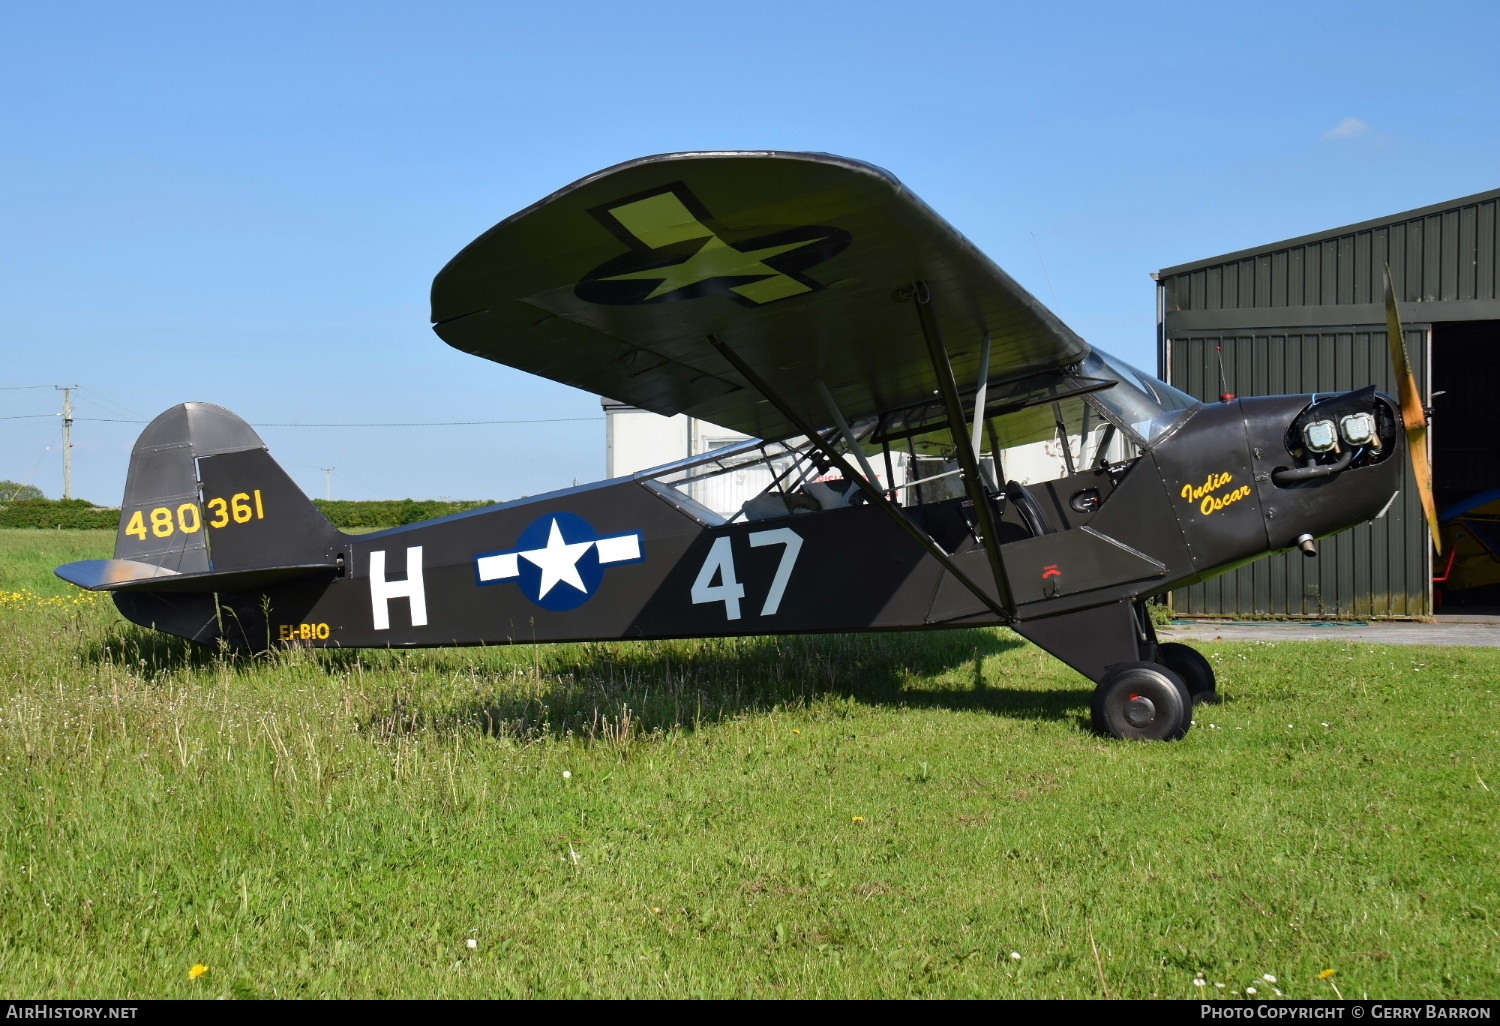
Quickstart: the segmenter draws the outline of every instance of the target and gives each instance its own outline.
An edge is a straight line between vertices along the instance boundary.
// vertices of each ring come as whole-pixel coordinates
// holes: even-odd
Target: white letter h
[[[412,626],[425,626],[427,622],[421,546],[406,548],[406,580],[386,581],[386,552],[382,550],[372,551],[369,558],[369,574],[374,630],[386,630],[390,628],[388,600],[405,597],[409,600]]]

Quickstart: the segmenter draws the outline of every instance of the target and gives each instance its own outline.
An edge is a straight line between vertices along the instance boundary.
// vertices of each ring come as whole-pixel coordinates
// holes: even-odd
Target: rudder
[[[179,405],[161,414],[144,429],[132,452],[113,561],[88,561],[59,568],[59,575],[83,587],[111,590],[118,610],[135,623],[205,643],[225,640],[238,647],[264,647],[266,630],[254,614],[227,616],[220,598],[261,594],[281,582],[310,574],[327,580],[336,574],[347,541],[271,457],[253,428],[232,412],[212,404],[196,402]],[[166,576],[156,577],[143,564],[162,568]],[[314,583],[313,596],[324,585]]]

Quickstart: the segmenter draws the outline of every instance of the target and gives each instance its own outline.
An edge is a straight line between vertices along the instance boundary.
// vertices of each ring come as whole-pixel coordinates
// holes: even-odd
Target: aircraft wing
[[[959,384],[978,384],[983,339],[992,339],[988,380],[1004,381],[1071,364],[1088,354],[1088,345],[892,176],[867,163],[825,154],[760,151],[667,154],[633,160],[582,179],[503,221],[471,243],[438,274],[432,289],[432,317],[437,334],[457,349],[659,413],[684,413],[761,438],[776,439],[799,433],[707,340],[715,335],[791,405],[816,423],[829,424],[817,382],[822,381],[849,420],[930,400],[938,386],[914,306],[895,297],[918,281],[926,283]]]

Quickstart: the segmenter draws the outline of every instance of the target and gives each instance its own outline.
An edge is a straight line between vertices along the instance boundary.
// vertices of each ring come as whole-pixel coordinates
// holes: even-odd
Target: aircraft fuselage
[[[196,639],[258,649],[288,642],[320,647],[414,647],[980,626],[1008,622],[1091,677],[1128,655],[1133,619],[1115,614],[1141,598],[1200,581],[1270,552],[1292,548],[1300,536],[1323,537],[1377,516],[1399,487],[1402,461],[1396,457],[1283,486],[1275,478],[1293,465],[1285,438],[1315,396],[1246,398],[1199,407],[1139,458],[1029,486],[1049,533],[1029,533],[1013,502],[997,504],[1008,538],[1000,547],[1014,608],[1000,617],[876,506],[862,505],[726,524],[639,477],[613,480],[371,534],[349,535],[330,530],[317,542],[332,570],[238,592],[120,591],[115,600],[130,620]],[[256,495],[268,527],[283,515],[278,504],[304,501],[262,449],[200,457],[200,472],[218,493]],[[948,553],[954,567],[997,599],[986,556],[960,498],[904,509]],[[1048,634],[1089,610],[1103,636],[1097,644],[1052,645]],[[209,553],[231,553],[234,534],[258,527],[254,514],[245,522],[207,520]],[[1362,402],[1394,422],[1388,399],[1371,395]]]

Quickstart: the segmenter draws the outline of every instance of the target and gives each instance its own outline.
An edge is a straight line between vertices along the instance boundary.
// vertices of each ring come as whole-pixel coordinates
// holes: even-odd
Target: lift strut
[[[942,567],[998,617],[1007,622],[1013,619],[1007,611],[1008,603],[999,603],[957,567],[941,546],[891,502],[876,482],[857,472],[844,455],[834,446],[783,397],[718,336],[710,335],[706,339],[749,385],[766,399],[816,447],[842,471],[846,479],[855,483],[864,493],[869,501],[884,511],[909,535],[926,549]]]

